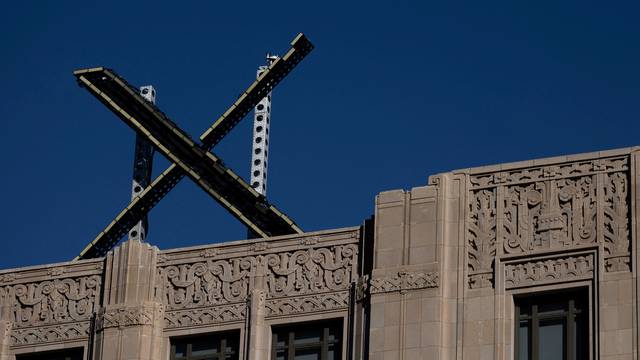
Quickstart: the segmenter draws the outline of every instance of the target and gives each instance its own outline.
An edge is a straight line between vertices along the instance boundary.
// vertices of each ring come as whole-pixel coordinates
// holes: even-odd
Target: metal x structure
[[[257,235],[263,237],[299,233],[303,232],[291,219],[277,209],[236,174],[225,166],[220,158],[209,150],[216,145],[243,119],[248,112],[280,82],[313,49],[313,45],[302,33],[291,42],[291,48],[285,55],[275,61],[252,83],[217,121],[201,135],[199,144],[191,138],[153,104],[145,100],[134,87],[111,70],[104,68],[81,69],[74,72],[79,84],[86,89],[136,132],[149,140],[158,151],[173,163],[126,207],[75,259],[82,259],[103,256],[140,220],[186,175]]]

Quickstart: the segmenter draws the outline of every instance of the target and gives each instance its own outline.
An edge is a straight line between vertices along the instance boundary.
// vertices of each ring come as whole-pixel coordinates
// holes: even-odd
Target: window
[[[273,328],[272,341],[272,354],[271,359],[276,360],[334,360],[341,359],[342,343],[342,320],[301,323]]]
[[[587,359],[589,343],[588,337],[589,329],[588,296],[586,290],[550,293],[538,295],[516,298],[515,317],[515,349],[517,360],[568,360]]]
[[[235,360],[239,359],[238,348],[239,350],[239,331],[218,333],[173,339],[171,341],[171,360]]]
[[[31,354],[19,355],[16,356],[16,360],[83,360],[83,348],[77,348],[75,349],[67,349],[59,351],[40,352]]]

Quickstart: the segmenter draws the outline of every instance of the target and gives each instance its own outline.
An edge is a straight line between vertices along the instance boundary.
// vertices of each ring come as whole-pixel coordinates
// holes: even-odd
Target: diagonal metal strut
[[[79,70],[74,73],[79,82],[130,126],[153,142],[157,149],[174,163],[125,208],[81,253],[76,259],[90,258],[104,255],[152,208],[187,174],[202,188],[241,221],[262,236],[270,236],[302,232],[288,217],[280,212],[234,173],[225,167],[220,159],[208,151],[214,146],[270,91],[311,51],[314,46],[300,33],[291,43],[292,47],[285,56],[274,62],[200,138],[202,144],[198,144],[182,131],[156,107],[146,102],[126,81],[110,70],[102,68]]]

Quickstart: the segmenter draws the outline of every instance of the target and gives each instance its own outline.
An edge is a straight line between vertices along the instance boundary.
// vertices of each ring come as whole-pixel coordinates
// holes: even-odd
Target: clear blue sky
[[[42,2],[38,5],[15,1],[4,4],[0,24],[0,156],[4,167],[0,179],[0,268],[70,260],[128,203],[135,134],[87,92],[77,86],[71,73],[75,68],[109,66],[136,85],[153,84],[158,90],[158,106],[196,139],[251,81],[266,52],[284,53],[295,34],[304,31],[316,46],[314,52],[274,91],[270,157],[269,198],[308,231],[358,225],[373,212],[374,197],[380,191],[424,185],[431,174],[464,167],[629,146],[640,144],[640,30],[638,2],[554,2],[514,1],[501,3],[416,1],[412,3],[339,2],[253,3],[227,1],[186,2]],[[151,212],[149,242],[162,248],[203,244],[244,238],[245,228],[186,178]],[[238,174],[249,175],[251,121],[249,117],[215,150]],[[166,168],[166,161],[156,154],[155,173]]]

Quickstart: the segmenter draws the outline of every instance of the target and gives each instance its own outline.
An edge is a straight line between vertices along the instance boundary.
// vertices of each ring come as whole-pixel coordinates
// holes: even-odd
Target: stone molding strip
[[[595,257],[594,253],[582,254],[546,259],[530,260],[517,263],[508,263],[504,265],[505,277],[505,288],[508,289],[547,284],[593,279],[594,275],[594,261]]]
[[[96,320],[96,330],[99,331],[104,329],[117,327],[118,328],[141,325],[152,325],[155,320],[163,319],[164,307],[160,304],[149,304],[151,305],[129,306],[109,306],[100,310],[97,315]]]
[[[383,277],[373,277],[369,282],[369,293],[373,294],[393,292],[399,292],[403,293],[409,290],[414,290],[430,288],[435,288],[439,286],[439,272],[413,271],[401,270]]]

